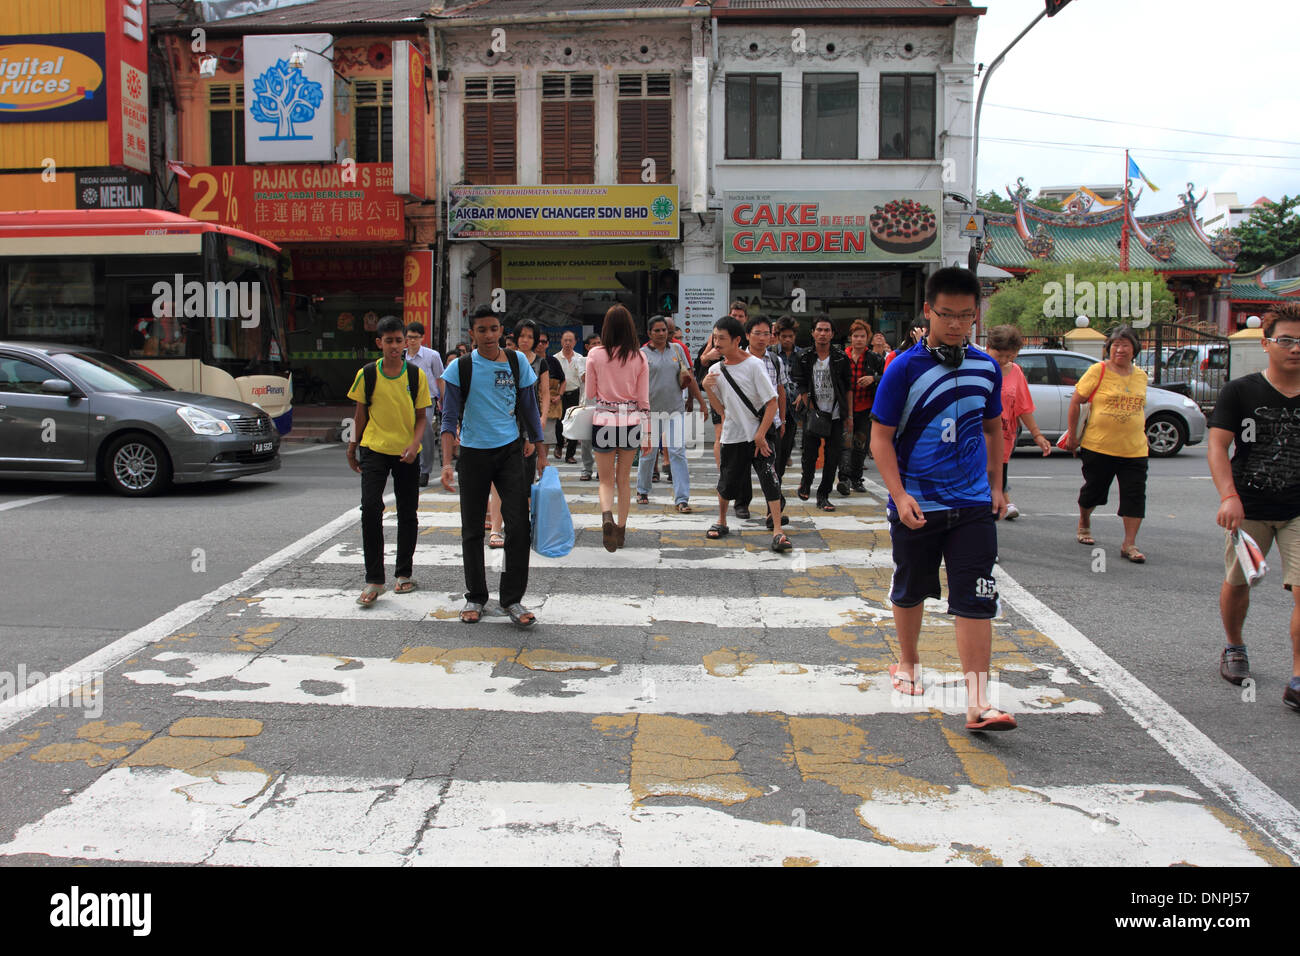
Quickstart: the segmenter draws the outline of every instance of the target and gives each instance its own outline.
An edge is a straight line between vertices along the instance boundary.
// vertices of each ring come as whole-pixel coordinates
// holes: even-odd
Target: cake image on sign
[[[868,220],[872,243],[885,251],[902,254],[916,253],[932,245],[937,236],[937,222],[935,213],[930,207],[909,199],[899,199],[877,207]]]

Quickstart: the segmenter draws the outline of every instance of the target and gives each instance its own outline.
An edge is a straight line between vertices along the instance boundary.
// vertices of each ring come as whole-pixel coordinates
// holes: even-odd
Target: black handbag
[[[809,410],[806,428],[807,433],[816,437],[830,437],[832,430],[832,419],[830,413],[818,409],[814,407]]]

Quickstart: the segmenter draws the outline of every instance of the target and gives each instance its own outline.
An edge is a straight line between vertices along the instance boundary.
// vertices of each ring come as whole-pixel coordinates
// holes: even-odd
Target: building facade
[[[432,113],[433,89],[423,3],[400,0],[368,9],[358,4],[314,3],[203,24],[198,35],[192,23],[164,27],[156,34],[170,98],[164,105],[168,144],[170,198],[183,215],[242,228],[277,243],[284,250],[290,357],[302,383],[310,381],[320,399],[344,396],[360,363],[374,352],[375,325],[388,314],[423,321],[429,342],[437,342],[438,213]]]

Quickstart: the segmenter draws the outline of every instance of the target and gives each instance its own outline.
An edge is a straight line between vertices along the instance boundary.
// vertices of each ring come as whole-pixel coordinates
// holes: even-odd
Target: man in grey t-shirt
[[[652,473],[661,447],[666,449],[669,456],[676,509],[681,513],[692,513],[689,503],[690,483],[685,451],[683,387],[681,373],[692,374],[682,347],[669,341],[667,323],[662,316],[651,317],[647,328],[649,343],[641,349],[649,366],[649,384],[651,451],[641,453],[637,477],[638,504],[648,504]]]

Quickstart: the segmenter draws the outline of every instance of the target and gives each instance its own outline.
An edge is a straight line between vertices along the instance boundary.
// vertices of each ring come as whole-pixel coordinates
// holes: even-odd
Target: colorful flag
[[[166,164],[168,169],[178,176],[189,180],[191,176],[180,162],[168,160]]]
[[[1155,186],[1141,171],[1130,155],[1128,159],[1128,167],[1126,175],[1129,178],[1140,178],[1148,187],[1154,191],[1159,191],[1159,187]]]
[[[1238,562],[1249,585],[1253,586],[1263,579],[1268,569],[1263,553],[1256,541],[1243,530],[1238,529],[1232,536]]]

